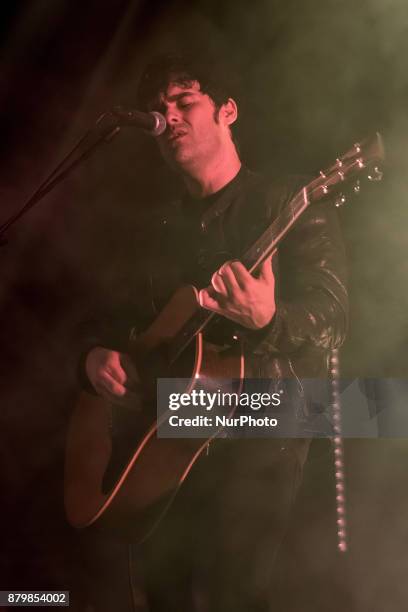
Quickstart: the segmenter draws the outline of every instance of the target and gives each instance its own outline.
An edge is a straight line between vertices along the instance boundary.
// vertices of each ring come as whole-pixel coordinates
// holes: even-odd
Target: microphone
[[[161,113],[154,111],[147,113],[135,110],[124,109],[120,106],[117,106],[112,109],[111,113],[119,120],[119,125],[139,128],[144,130],[151,135],[156,137],[162,134],[166,128],[166,119]]]

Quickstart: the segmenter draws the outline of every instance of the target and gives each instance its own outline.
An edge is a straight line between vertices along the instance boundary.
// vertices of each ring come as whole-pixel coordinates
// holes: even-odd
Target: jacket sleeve
[[[338,348],[344,340],[347,325],[348,303],[346,284],[345,253],[336,209],[331,203],[321,202],[310,207],[297,222],[282,243],[278,251],[279,272],[277,276],[276,312],[270,324],[247,339],[252,347],[255,354],[263,355],[278,352],[290,353],[299,349],[306,343],[320,349]]]
[[[79,381],[82,387],[91,390],[85,371],[85,363],[89,351],[98,346],[126,353],[129,349],[129,339],[133,331],[140,331],[146,327],[152,316],[152,307],[150,295],[150,272],[148,263],[151,258],[149,241],[153,231],[146,221],[146,229],[142,237],[139,230],[136,247],[128,247],[116,257],[116,277],[110,285],[110,290],[103,290],[94,296],[90,296],[90,303],[82,320],[73,331],[74,341],[74,357],[78,365],[77,370]]]

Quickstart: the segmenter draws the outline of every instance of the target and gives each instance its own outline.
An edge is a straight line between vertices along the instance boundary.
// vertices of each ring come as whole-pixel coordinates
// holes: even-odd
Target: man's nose
[[[168,108],[165,114],[166,122],[171,125],[172,124],[176,124],[180,122],[181,120],[180,111],[176,108]]]

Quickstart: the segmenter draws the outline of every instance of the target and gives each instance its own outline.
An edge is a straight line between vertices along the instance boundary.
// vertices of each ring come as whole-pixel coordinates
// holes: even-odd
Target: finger
[[[233,272],[238,285],[242,289],[246,289],[253,280],[253,278],[246,268],[241,262],[237,261],[233,261],[231,264],[231,268]]]
[[[220,312],[221,308],[219,301],[220,296],[214,292],[207,289],[202,289],[199,293],[199,300],[200,306],[208,310],[216,312]]]
[[[119,360],[116,362],[109,362],[103,367],[103,371],[108,373],[115,381],[123,385],[126,383],[128,377],[126,373]]]
[[[102,371],[108,372],[114,380],[124,385],[127,379],[127,375],[121,363],[121,353],[114,351],[108,351],[108,357],[101,364]]]
[[[274,276],[272,266],[272,259],[275,253],[276,253],[276,249],[262,264],[260,268],[260,270],[258,278],[263,280],[268,284],[273,284],[274,280]]]
[[[213,275],[211,279],[211,284],[213,288],[214,288],[216,292],[226,295],[227,294],[227,290],[225,284],[221,275],[219,271],[218,271],[213,274]]]
[[[106,391],[116,397],[116,396],[120,397],[124,395],[127,391],[125,386],[121,383],[116,380],[109,372],[105,370],[101,374],[98,382],[97,387],[102,389]]]
[[[231,263],[233,262],[227,262],[221,267],[219,272],[221,276],[227,291],[227,294],[230,296],[237,293],[241,288],[239,285],[233,269],[232,270]]]

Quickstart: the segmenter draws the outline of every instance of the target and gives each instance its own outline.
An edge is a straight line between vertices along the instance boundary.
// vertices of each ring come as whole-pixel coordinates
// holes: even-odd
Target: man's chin
[[[192,157],[191,152],[187,150],[183,147],[179,147],[179,148],[169,151],[167,155],[165,156],[166,160],[170,166],[177,168],[184,167],[182,166],[187,165],[192,162]]]

